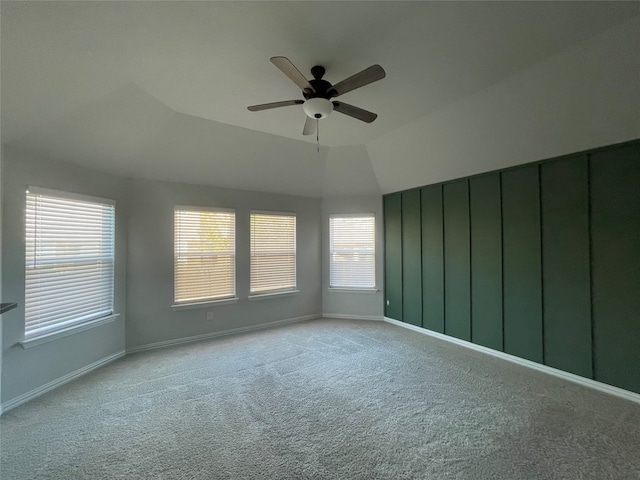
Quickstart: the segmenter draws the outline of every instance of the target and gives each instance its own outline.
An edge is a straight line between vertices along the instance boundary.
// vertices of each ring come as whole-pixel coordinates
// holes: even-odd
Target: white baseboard
[[[269,328],[275,326],[299,322],[321,318],[321,314],[312,314],[303,316],[280,320],[264,323],[256,325],[226,330],[170,340],[152,343],[140,346],[129,348],[126,351],[127,354],[150,350],[170,346],[214,338],[224,336],[242,333]]]
[[[3,403],[0,410],[0,414],[8,411],[22,404],[73,380],[82,376],[119,358],[125,356],[126,351],[120,351],[96,361],[81,368],[65,375],[48,383]]]
[[[606,384],[598,381],[583,377],[551,367],[495,350],[463,340],[406,323],[386,317],[385,316],[383,321],[408,329],[440,339],[471,349],[487,354],[545,373],[606,393],[635,402],[640,404],[640,394]]]
[[[327,313],[323,313],[321,318],[338,319],[364,320],[369,321],[383,321],[384,317],[381,315],[357,315],[341,314]]]

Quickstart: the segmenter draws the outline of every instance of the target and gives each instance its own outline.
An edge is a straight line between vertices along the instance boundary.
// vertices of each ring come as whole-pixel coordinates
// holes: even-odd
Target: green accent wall
[[[385,235],[385,294],[390,303],[385,310],[386,316],[589,378],[640,393],[640,193],[640,140],[402,192],[384,195]]]
[[[468,180],[463,180],[443,185],[443,192],[444,232],[445,296],[445,334],[465,340],[471,341],[470,287],[470,245]]]
[[[422,289],[421,244],[421,215],[420,190],[412,190],[402,193],[402,250],[403,254],[402,269],[402,287],[402,302],[403,321],[418,326],[422,326]]]
[[[538,166],[534,165],[502,172],[503,264],[504,352],[540,363],[543,362],[542,286],[541,271],[540,202],[539,197]]]
[[[591,158],[591,209],[593,318],[595,379],[633,391],[640,392],[640,144],[596,153]]]
[[[384,221],[385,253],[385,316],[399,320],[403,320],[402,309],[402,215],[401,194],[392,194],[384,197],[383,207]]]
[[[591,302],[590,288],[588,158],[584,155],[541,165],[542,244],[543,258],[543,289],[544,345],[545,363],[549,366],[590,378],[593,374],[592,367]]]
[[[442,200],[442,185],[437,185],[432,187],[425,187],[421,191],[422,261],[422,289],[423,312],[422,327],[444,334],[444,242]]]
[[[502,240],[501,197],[500,175],[496,173],[472,178],[469,181],[470,194],[471,244],[471,292],[472,342],[497,350],[503,350],[502,284]]]

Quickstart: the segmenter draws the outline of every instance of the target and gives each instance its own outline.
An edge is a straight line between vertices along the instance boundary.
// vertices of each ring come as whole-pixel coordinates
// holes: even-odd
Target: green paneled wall
[[[437,185],[432,187],[426,187],[421,190],[422,240],[422,280],[423,314],[422,327],[444,334],[444,244],[442,198],[442,185]]]
[[[403,261],[402,265],[403,279],[402,283],[403,287],[402,295],[403,305],[403,321],[418,326],[422,326],[422,290],[421,243],[421,216],[420,193],[419,189],[402,193],[402,243]]]
[[[501,197],[500,177],[497,173],[472,178],[469,180],[470,194],[471,244],[471,270],[472,342],[498,350],[503,350],[502,286],[502,252]]]
[[[591,156],[591,210],[593,319],[595,379],[640,393],[640,144],[614,150],[599,152]]]
[[[385,263],[386,315],[514,355],[640,393],[640,140],[597,150],[385,196]]]
[[[542,297],[541,260],[540,213],[538,166],[534,165],[510,170],[502,173],[503,262],[504,352],[541,363],[543,362]]]
[[[575,158],[570,158],[541,165],[542,244],[543,252],[543,302],[545,363],[550,366],[586,377],[592,378],[592,355],[589,236],[588,160],[586,155]]]
[[[385,316],[399,320],[403,320],[402,309],[402,217],[401,194],[392,194],[384,197],[383,209],[384,215],[385,257]]]
[[[444,236],[444,254],[445,276],[444,284],[445,292],[445,334],[465,340],[471,341],[470,286],[470,245],[468,180],[463,180],[443,185]]]

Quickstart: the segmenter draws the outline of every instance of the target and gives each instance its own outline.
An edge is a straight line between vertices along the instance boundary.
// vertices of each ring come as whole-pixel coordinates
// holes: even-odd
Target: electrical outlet
[[[386,305],[389,306],[390,304],[389,300],[386,300]]]
[[[209,311],[208,313],[207,311],[207,320],[213,320],[213,311]]]

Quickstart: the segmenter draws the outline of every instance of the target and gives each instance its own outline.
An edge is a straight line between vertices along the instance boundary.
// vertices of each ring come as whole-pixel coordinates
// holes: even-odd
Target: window
[[[252,212],[250,222],[251,240],[250,293],[255,294],[273,293],[291,291],[296,290],[296,216],[291,214]]]
[[[115,201],[64,193],[30,186],[26,194],[25,307],[25,338],[33,338],[113,314],[114,286],[114,261]]]
[[[175,207],[174,215],[174,304],[196,303],[235,297],[235,211],[225,209],[209,209],[186,207]]]
[[[371,215],[331,215],[330,220],[330,287],[337,288],[355,288],[370,289],[375,288],[375,217]]]

